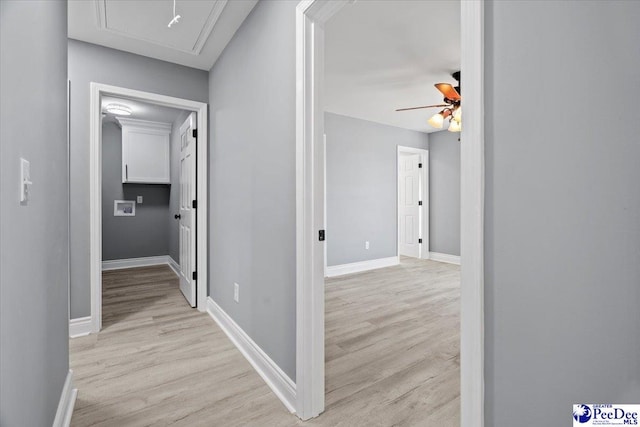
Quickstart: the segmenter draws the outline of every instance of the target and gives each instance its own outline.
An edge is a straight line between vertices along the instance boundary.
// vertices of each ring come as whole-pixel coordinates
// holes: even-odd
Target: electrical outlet
[[[234,301],[237,303],[239,303],[239,285],[238,283],[234,283]]]
[[[369,250],[370,246],[370,245],[369,241],[366,241],[365,244],[365,249],[368,250]]]
[[[139,204],[143,204],[143,196],[139,195],[137,197],[137,203]]]

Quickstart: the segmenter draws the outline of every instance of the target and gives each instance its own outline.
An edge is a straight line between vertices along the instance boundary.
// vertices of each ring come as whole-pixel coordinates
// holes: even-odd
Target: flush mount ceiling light
[[[182,17],[180,15],[176,15],[176,0],[174,0],[173,3],[173,16],[172,20],[168,23],[168,28],[172,28],[170,27],[175,23],[179,23],[179,19]]]
[[[114,104],[109,104],[105,106],[105,111],[108,113],[115,115],[121,115],[128,116],[132,114],[132,112],[131,108],[125,105],[119,104]]]
[[[461,132],[461,112],[460,77],[460,71],[452,73],[452,76],[459,84],[455,87],[448,83],[438,83],[434,85],[444,96],[444,104],[433,105],[398,109],[395,111],[405,111],[419,109],[438,107],[446,107],[438,113],[432,116],[427,122],[435,128],[442,129],[444,124],[444,120],[449,118],[449,123],[448,130],[452,132]]]

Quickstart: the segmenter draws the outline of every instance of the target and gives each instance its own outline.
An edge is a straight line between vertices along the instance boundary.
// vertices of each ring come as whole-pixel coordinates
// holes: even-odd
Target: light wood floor
[[[433,426],[459,426],[459,270],[458,266],[404,258],[400,266],[326,280],[326,411],[318,418],[303,423],[289,413],[209,316],[188,307],[178,288],[177,278],[168,267],[162,266],[113,271],[103,273],[103,329],[99,334],[70,340],[70,362],[79,391],[71,426],[161,426],[165,425],[204,426]]]

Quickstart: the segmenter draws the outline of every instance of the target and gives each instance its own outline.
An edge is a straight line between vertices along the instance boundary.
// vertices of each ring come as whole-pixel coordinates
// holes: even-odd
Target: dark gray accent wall
[[[68,212],[67,87],[67,1],[4,1],[0,2],[0,286],[0,425],[8,427],[19,426],[52,426],[68,369],[68,229]],[[21,205],[19,201],[20,157],[30,160],[32,185],[29,204]]]
[[[458,139],[461,134],[444,131],[429,133],[429,148],[430,152],[429,177],[430,194],[429,199],[429,219],[430,223],[429,244],[429,251],[459,256],[460,252],[460,179],[461,175],[460,162],[460,143]]]
[[[210,120],[210,241],[209,290],[212,297],[291,379],[295,380],[296,322],[295,261],[295,42],[295,1],[267,1],[258,3],[239,29],[212,69],[209,76]],[[233,282],[240,284],[240,302],[235,304],[233,297]]]
[[[204,102],[208,102],[208,73],[203,71],[70,39],[68,43],[69,77],[71,84],[70,141],[71,145],[71,202],[70,207],[72,220],[71,227],[71,317],[76,318],[90,315],[90,261],[89,246],[90,242],[89,211],[90,180],[89,159],[89,125],[90,81]]]
[[[172,184],[170,188],[169,205],[169,211],[168,215],[169,219],[168,232],[168,253],[176,263],[180,263],[179,254],[179,222],[173,217],[180,212],[180,187],[179,183],[180,177],[180,152],[181,148],[180,131],[180,127],[191,113],[184,110],[175,120],[172,125],[172,129],[170,141],[170,180]]]
[[[413,131],[330,113],[325,113],[326,153],[326,179],[327,243],[327,265],[331,266],[389,257],[397,256],[397,145],[425,149],[429,149],[429,134]],[[365,241],[370,241],[370,250],[365,249]]]
[[[173,185],[127,184],[122,184],[122,130],[114,121],[103,122],[102,159],[102,261],[121,259],[167,255],[169,251],[169,242],[170,226],[175,224],[170,218],[170,192]],[[114,200],[131,200],[136,201],[137,196],[143,196],[143,204],[136,204],[136,211],[134,217],[114,216]]]
[[[539,425],[567,425],[570,421],[572,403],[640,403],[640,155],[638,107],[640,96],[640,1],[589,2],[488,1],[485,14],[486,32],[486,122],[485,327],[486,426]]]

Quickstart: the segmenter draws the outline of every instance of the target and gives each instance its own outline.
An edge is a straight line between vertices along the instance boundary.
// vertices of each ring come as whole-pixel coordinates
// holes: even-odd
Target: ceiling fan
[[[444,96],[444,104],[440,104],[425,106],[414,107],[397,109],[396,111],[406,111],[420,109],[442,107],[446,107],[431,117],[427,122],[432,126],[439,129],[443,128],[444,120],[448,118],[449,122],[448,130],[452,132],[461,132],[461,108],[460,71],[452,73],[452,77],[459,83],[455,87],[448,83],[437,83],[434,85]]]

